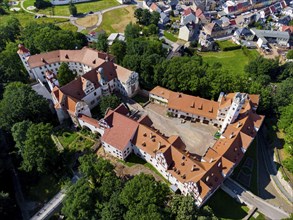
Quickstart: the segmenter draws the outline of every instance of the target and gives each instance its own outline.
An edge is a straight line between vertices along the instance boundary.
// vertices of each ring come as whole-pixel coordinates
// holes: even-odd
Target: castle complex
[[[160,133],[148,115],[143,115],[138,118],[133,116],[123,103],[114,110],[108,109],[103,119],[99,120],[92,118],[90,110],[96,106],[101,98],[116,91],[125,96],[131,97],[139,91],[138,77],[137,73],[126,69],[114,63],[112,56],[87,48],[80,50],[61,50],[35,55],[30,55],[29,51],[20,44],[18,53],[31,78],[37,79],[48,83],[60,122],[69,115],[74,123],[82,127],[87,127],[93,132],[101,134],[101,141],[105,151],[120,159],[125,160],[132,152],[154,166],[174,187],[179,189],[183,195],[191,195],[198,207],[205,203],[208,199],[221,185],[225,179],[230,175],[241,160],[260,128],[265,117],[256,114],[260,96],[241,93],[220,94],[219,99],[215,101],[208,100],[165,89],[161,87],[156,87],[148,93],[150,101],[165,106],[167,115],[171,117],[177,117],[196,122],[210,124],[219,128],[220,137],[213,146],[208,148],[204,155],[197,155],[188,151],[185,144],[180,137],[176,135],[166,136]],[[66,85],[60,87],[56,76],[61,62],[67,62],[70,68],[78,73],[78,77]]]

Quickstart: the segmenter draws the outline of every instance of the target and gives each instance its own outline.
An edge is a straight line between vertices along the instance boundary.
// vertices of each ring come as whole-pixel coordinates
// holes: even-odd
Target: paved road
[[[269,218],[272,219],[279,219],[288,218],[289,216],[290,215],[279,208],[272,205],[266,202],[260,198],[244,188],[234,181],[229,178],[227,178],[224,182],[224,186],[225,186],[231,190],[240,200],[253,206],[258,208],[258,210]]]
[[[33,220],[41,220],[48,219],[57,208],[59,208],[59,207],[63,200],[65,196],[65,191],[61,191],[52,198],[54,199],[52,199],[40,210],[30,219]]]
[[[262,129],[257,137],[259,153],[258,155],[259,167],[259,192],[261,197],[270,203],[281,207],[288,212],[293,212],[292,203],[292,191],[291,194],[286,191],[283,186],[280,182],[276,175],[277,171],[273,159],[273,153],[274,155],[273,149],[270,148],[265,139],[263,135]]]

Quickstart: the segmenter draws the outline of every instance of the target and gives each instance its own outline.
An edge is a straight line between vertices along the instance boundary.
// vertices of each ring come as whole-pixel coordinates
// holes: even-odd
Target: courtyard
[[[153,126],[166,136],[176,135],[180,136],[186,145],[186,148],[190,153],[194,153],[198,155],[203,156],[206,152],[208,148],[213,146],[216,141],[214,135],[219,129],[211,125],[203,124],[199,122],[182,121],[181,119],[177,118],[168,117],[166,114],[166,108],[160,105],[152,103],[147,104],[141,112],[147,114],[153,122],[154,124]]]

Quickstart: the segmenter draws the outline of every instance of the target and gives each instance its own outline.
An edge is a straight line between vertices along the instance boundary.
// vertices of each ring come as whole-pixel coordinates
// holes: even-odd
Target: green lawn
[[[35,20],[34,15],[21,11],[17,12],[9,12],[9,14],[7,15],[0,15],[0,24],[2,24],[6,22],[9,18],[13,17],[17,18],[20,22],[21,25],[24,26],[33,21],[39,23],[54,23],[58,24],[61,23],[69,21],[67,20],[69,19],[57,18],[42,18],[36,19]]]
[[[258,177],[257,156],[257,143],[256,139],[255,139],[250,146],[246,152],[245,155],[239,164],[235,169],[233,173],[232,178],[241,184],[242,183],[237,180],[237,177],[241,169],[247,174],[249,174],[251,173],[251,183],[249,188],[248,189],[253,193],[256,195],[258,195]],[[251,157],[249,158],[253,159],[253,168],[252,173],[248,168],[244,168],[242,167],[247,157]],[[243,187],[247,188],[246,186]]]
[[[110,7],[119,5],[119,3],[115,0],[99,0],[95,1],[80,3],[76,3],[77,12],[80,13],[86,13],[90,11],[97,11],[105,9]],[[51,7],[43,10],[39,10],[38,13],[48,14],[49,15],[53,13],[54,11],[54,15],[70,16],[69,12],[68,5],[61,5],[59,6],[55,6],[53,12]],[[24,5],[25,8],[34,4],[35,0],[25,0]]]
[[[65,148],[71,151],[83,151],[83,150],[91,148],[95,143],[93,139],[92,141],[92,138],[85,135],[77,132],[65,131],[58,131],[56,135],[58,139],[63,146]]]
[[[130,167],[137,164],[145,165],[147,162],[139,157],[133,153],[132,153],[127,157],[126,161],[122,161],[121,159],[121,162]]]
[[[206,63],[212,64],[217,62],[222,64],[223,68],[224,69],[232,72],[236,74],[244,74],[244,66],[248,64],[249,61],[255,58],[259,55],[257,51],[255,50],[247,50],[244,52],[241,48],[237,50],[221,52],[202,52],[198,54],[201,56]]]
[[[122,8],[110,11],[103,14],[103,20],[101,24],[97,29],[97,31],[104,30],[107,34],[114,33],[119,33],[124,32],[125,27],[131,22],[134,23],[136,22],[136,18],[134,16],[135,6],[129,6],[125,8]]]
[[[217,43],[221,49],[222,50],[225,48],[234,47],[235,46],[239,46],[236,44],[231,40],[226,40],[224,41],[217,41]]]
[[[244,218],[247,214],[248,210],[248,208],[246,205],[242,205],[235,200],[223,191],[224,190],[218,189],[212,196],[208,201],[207,203],[212,209],[214,213],[218,218],[225,219],[240,219]]]
[[[60,23],[55,24],[61,28],[61,29],[70,31],[75,32],[77,32],[78,28],[70,23],[71,22],[63,22],[61,23]]]
[[[169,40],[173,42],[175,42],[179,39],[171,33],[170,33],[166,31],[164,31],[164,36]]]

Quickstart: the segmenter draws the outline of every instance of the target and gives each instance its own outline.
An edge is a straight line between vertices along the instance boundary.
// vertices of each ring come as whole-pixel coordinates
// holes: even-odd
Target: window
[[[94,92],[94,96],[98,95],[96,94],[98,93]]]

